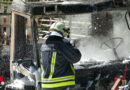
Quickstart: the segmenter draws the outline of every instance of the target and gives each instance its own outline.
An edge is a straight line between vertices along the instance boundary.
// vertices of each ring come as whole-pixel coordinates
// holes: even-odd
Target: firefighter
[[[67,34],[68,30],[63,22],[55,22],[57,23],[53,23],[50,28],[51,32],[47,39],[44,41],[41,47],[41,71],[42,69],[41,78],[41,84],[42,90],[70,90],[67,88],[73,87],[75,84],[75,71],[72,63],[75,63],[79,61],[81,57],[81,54],[79,50],[72,46],[68,40],[64,38]]]

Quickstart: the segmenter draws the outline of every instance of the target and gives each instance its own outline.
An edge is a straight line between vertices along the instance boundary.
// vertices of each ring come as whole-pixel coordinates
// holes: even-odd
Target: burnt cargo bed
[[[119,62],[119,60],[117,61],[110,62],[106,64],[98,64],[100,63],[96,64],[97,63],[93,64],[95,63],[91,64],[87,64],[75,65],[76,73],[76,84],[77,90],[106,90],[110,90],[114,82],[114,78],[117,77],[121,76],[119,75],[124,75],[125,69],[127,65],[127,68],[126,77],[127,83],[130,79],[130,69],[129,71],[130,66],[130,62],[126,60],[126,62],[121,60]],[[102,87],[102,89],[101,88],[99,89],[97,88]]]

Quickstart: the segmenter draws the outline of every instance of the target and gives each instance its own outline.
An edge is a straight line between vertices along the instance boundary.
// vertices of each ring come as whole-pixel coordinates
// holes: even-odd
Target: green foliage
[[[4,7],[4,13],[7,13],[7,7],[8,6]]]
[[[0,4],[7,4],[5,5],[9,4],[12,4],[12,2],[8,1],[0,1]]]

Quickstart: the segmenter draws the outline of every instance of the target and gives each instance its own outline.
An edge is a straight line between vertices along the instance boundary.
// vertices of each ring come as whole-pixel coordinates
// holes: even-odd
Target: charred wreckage
[[[22,0],[14,0],[12,4],[12,19],[11,36],[10,57],[10,73],[11,83],[7,85],[6,86],[6,90],[10,89],[14,90],[16,89],[27,90],[29,89],[34,90],[32,89],[40,90],[40,81],[39,77],[40,73],[40,52],[39,48],[41,44],[39,44],[39,39],[37,23],[36,18],[40,16],[43,17],[63,17],[65,21],[65,19],[67,15],[69,16],[78,15],[86,13],[100,12],[105,11],[110,11],[123,10],[127,11],[126,16],[128,15],[129,17],[130,10],[129,6],[130,2],[130,0],[88,0],[84,1],[80,0],[74,1],[55,1],[33,2],[26,2]],[[110,32],[108,36],[108,34],[106,30],[103,37],[109,37],[109,39],[104,39],[104,42],[102,42],[101,46],[104,45],[110,48],[111,48],[113,54],[115,58],[115,60],[111,60],[106,63],[107,62],[92,62],[87,61],[83,63],[81,63],[75,64],[76,74],[76,85],[74,90],[110,90],[112,87],[114,83],[114,78],[117,77],[117,78],[121,75],[123,75],[123,79],[128,81],[127,82],[127,90],[129,90],[129,86],[130,80],[129,76],[130,61],[129,63],[130,58],[126,57],[121,58],[119,54],[118,53],[117,48],[120,47],[121,43],[125,42],[125,40],[120,37],[112,37]],[[111,47],[112,46],[107,44],[111,43],[115,43],[116,40],[120,40],[118,44]],[[92,16],[92,22],[95,23],[95,24],[91,24],[94,28],[96,24],[93,18],[97,18],[97,17]],[[98,37],[97,36],[93,30],[90,35],[94,37]],[[126,18],[126,25],[128,25],[128,30],[129,28],[129,21],[127,17]],[[68,22],[71,28],[73,21],[69,19]],[[102,30],[100,32],[96,32],[99,36],[103,36],[99,34],[102,33]],[[105,14],[107,18],[108,17],[111,18],[110,14]],[[27,35],[26,29],[31,33]],[[77,43],[81,42],[79,38],[76,42]],[[103,27],[109,27],[110,23],[107,25]],[[96,21],[100,23],[100,19]],[[108,22],[110,21],[106,19],[104,19]],[[26,21],[28,24],[27,26],[25,23]],[[111,27],[107,29],[113,30],[111,29]],[[35,74],[39,72],[39,75]],[[114,88],[117,88],[117,86],[114,86]],[[118,89],[111,89],[113,90],[117,90]],[[98,19],[99,18],[100,14],[99,16],[98,14]],[[101,19],[103,16],[101,15]],[[87,32],[86,30],[84,33]],[[73,32],[70,33],[73,34]],[[130,32],[129,30],[127,31]],[[79,36],[81,35],[76,35]]]

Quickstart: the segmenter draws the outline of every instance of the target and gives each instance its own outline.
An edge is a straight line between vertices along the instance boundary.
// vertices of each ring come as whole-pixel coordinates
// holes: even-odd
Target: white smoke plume
[[[125,12],[127,11],[112,11],[108,13],[111,13],[113,20],[113,31],[109,37],[103,36],[97,36],[95,37],[90,34],[90,33],[92,29],[91,18],[91,14],[84,14],[78,15],[66,16],[66,19],[71,21],[70,27],[71,29],[71,39],[76,39],[77,41],[77,46],[81,52],[82,53],[82,57],[79,63],[90,62],[98,62],[107,61],[107,62],[111,60],[117,60],[117,57],[115,56],[112,48],[113,48],[117,46],[119,47],[116,48],[117,54],[119,57],[120,58],[128,58],[130,55],[130,49],[129,44],[130,46],[130,39],[129,41],[130,35],[130,31],[128,29],[125,19]],[[115,39],[111,41],[113,42],[109,41],[106,43],[113,47],[111,48],[109,48],[105,45],[102,45],[103,43],[112,38],[120,38],[118,39]],[[122,41],[119,46],[118,45],[118,44],[120,41]],[[96,31],[96,26],[95,29]],[[121,38],[121,40],[120,39]]]

